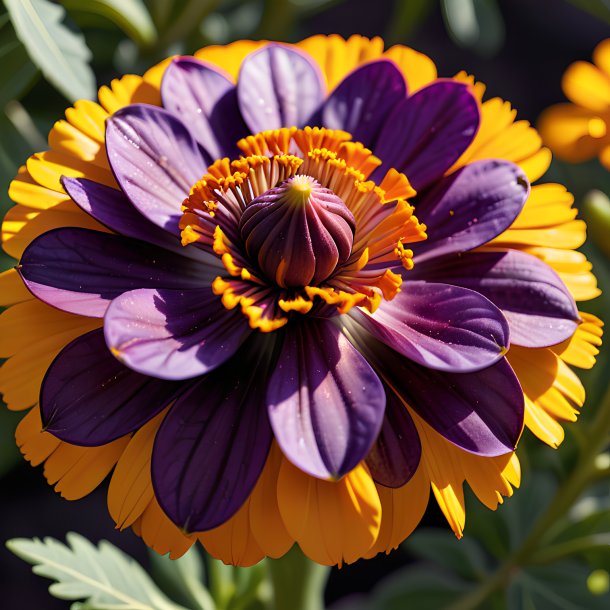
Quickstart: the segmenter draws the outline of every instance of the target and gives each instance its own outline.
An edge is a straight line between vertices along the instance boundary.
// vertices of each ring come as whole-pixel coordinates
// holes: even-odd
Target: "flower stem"
[[[268,561],[269,571],[273,587],[274,605],[274,610],[323,610],[324,606],[323,595],[330,568],[311,562],[303,553],[296,544],[285,556],[279,559]]]
[[[547,532],[562,518],[592,480],[596,479],[598,475],[595,463],[597,455],[606,445],[610,431],[610,387],[600,403],[598,412],[594,420],[588,427],[588,442],[583,448],[579,458],[571,473],[558,490],[547,509],[536,522],[522,545],[487,579],[476,588],[463,596],[446,610],[474,610],[498,589],[506,585],[515,571],[527,563],[539,547]]]

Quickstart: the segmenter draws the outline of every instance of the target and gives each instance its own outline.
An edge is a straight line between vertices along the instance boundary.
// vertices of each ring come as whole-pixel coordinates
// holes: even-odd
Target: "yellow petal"
[[[521,212],[510,227],[512,229],[520,229],[541,228],[561,224],[573,220],[577,214],[577,210],[571,207],[575,199],[563,185],[550,183],[532,186],[530,195]]]
[[[281,466],[278,483],[278,501],[281,516],[288,532],[298,543],[305,554],[311,559],[324,565],[351,563],[366,555],[377,539],[381,524],[381,504],[376,487],[366,467],[362,465],[358,466],[339,481],[335,482],[322,481],[304,473],[284,459]]]
[[[59,192],[39,185],[30,175],[24,165],[10,185],[8,193],[10,198],[17,204],[22,204],[30,208],[44,210],[55,206],[60,203],[70,201],[69,196],[64,192]]]
[[[208,553],[226,564],[247,567],[254,565],[263,559],[265,555],[254,538],[250,524],[250,500],[249,498],[236,514],[220,526],[209,531],[199,534],[198,537]]]
[[[324,36],[316,35],[299,42],[295,45],[306,52],[318,63],[327,82],[329,91],[335,88],[346,75],[360,65],[378,58],[383,54],[383,41],[378,37],[371,39],[358,35],[353,35],[347,40],[337,35]]]
[[[16,269],[8,269],[0,274],[0,306],[4,307],[27,301],[34,299],[33,295],[28,291]],[[2,338],[0,333],[0,351],[4,350]]]
[[[509,229],[490,242],[491,245],[502,246],[552,246],[567,249],[574,249],[579,247],[586,241],[586,224],[580,220],[574,220],[563,224],[540,229]]]
[[[563,361],[570,365],[586,369],[592,368],[595,363],[597,354],[602,343],[603,323],[600,319],[593,315],[583,312],[579,312],[583,322],[577,329],[573,336],[569,339],[551,348]]]
[[[161,555],[169,553],[170,559],[176,559],[184,555],[195,542],[195,536],[187,536],[167,517],[158,504],[157,499],[153,498],[140,517],[132,525],[132,529],[148,546]]]
[[[426,510],[428,503],[430,491],[430,482],[425,468],[421,465],[407,484],[400,488],[393,489],[377,485],[377,489],[381,503],[382,511],[382,517],[381,528],[377,540],[371,549],[365,554],[365,558],[370,558],[381,552],[388,553],[395,549],[415,530]]]
[[[562,78],[562,87],[565,94],[573,103],[596,112],[606,112],[610,106],[610,76],[592,64],[584,61],[577,61],[569,66]]]
[[[610,78],[610,37],[598,44],[593,53],[593,59],[595,64]]]
[[[386,51],[383,56],[393,60],[401,70],[407,83],[409,94],[410,94],[435,80],[437,76],[437,70],[433,61],[426,55],[408,47],[401,45],[395,45]]]
[[[159,88],[155,81],[159,77],[155,73],[155,77],[149,81],[144,77],[133,75],[126,75],[118,79],[112,79],[110,86],[102,86],[99,90],[98,95],[100,103],[104,110],[110,114],[112,114],[121,108],[130,104],[137,103],[146,103],[154,105],[161,105],[161,101]],[[164,60],[164,64],[169,60]]]
[[[589,159],[596,155],[604,145],[604,139],[596,136],[600,131],[600,116],[590,110],[569,104],[559,104],[547,108],[541,115],[538,122],[538,128],[545,144],[550,147],[554,154],[569,162],[581,162]]]
[[[266,44],[266,41],[260,41],[240,40],[226,45],[211,45],[198,50],[194,54],[195,58],[214,64],[222,69],[236,81],[242,63],[246,56]]]
[[[167,412],[166,409],[139,429],[133,436],[120,458],[114,471],[109,485],[107,498],[109,512],[120,530],[132,525],[134,521],[142,515],[154,497],[151,478],[151,464],[152,448],[157,431]]]

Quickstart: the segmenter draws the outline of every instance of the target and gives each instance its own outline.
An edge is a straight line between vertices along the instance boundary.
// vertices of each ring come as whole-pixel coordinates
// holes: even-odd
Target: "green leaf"
[[[606,0],[568,0],[569,2],[582,10],[586,11],[609,24],[610,22],[610,3]]]
[[[7,102],[14,99],[20,99],[35,81],[39,73],[37,67],[32,63],[24,46],[17,37],[6,12],[0,19],[0,65],[2,65],[2,86],[0,90],[0,109],[4,108]]]
[[[576,561],[566,561],[552,566],[536,567],[529,567],[519,572],[513,580],[507,592],[507,610],[532,610],[550,608],[557,610],[605,610],[610,607],[610,594],[606,592],[599,595],[592,594],[587,586],[587,579],[590,574],[590,569]]]
[[[153,551],[149,551],[153,576],[162,589],[174,599],[179,600],[195,610],[215,610],[215,604],[210,594],[203,585],[205,574],[204,564],[197,547],[193,546],[185,555],[173,561],[168,555],[162,556]]]
[[[8,10],[17,35],[26,48],[31,59],[39,67],[46,79],[71,101],[83,98],[92,98],[95,94],[95,76],[88,62],[91,58],[91,53],[86,44],[82,34],[74,32],[67,27],[62,22],[66,14],[64,8],[47,0],[3,0]]]
[[[472,48],[481,54],[489,56],[495,54],[500,48],[504,42],[505,32],[502,16],[498,7],[496,0],[442,0],[443,17],[447,28],[452,38],[461,46]]]
[[[425,528],[417,531],[406,540],[405,545],[408,550],[419,556],[439,564],[454,573],[467,579],[478,580],[488,572],[485,555],[478,543],[470,537],[465,537],[458,541],[450,531],[433,528]]]
[[[80,0],[61,0],[62,5],[69,11],[73,10],[95,14],[107,18],[120,28],[133,40],[140,46],[149,46],[155,42],[157,37],[157,32],[149,12],[142,0],[88,0],[84,2]]]
[[[72,600],[85,599],[84,603],[73,606],[82,610],[184,610],[184,608],[171,601],[160,591],[140,565],[108,542],[103,541],[96,547],[85,538],[75,533],[67,534],[68,546],[52,538],[38,539],[14,539],[7,542],[7,547],[23,560],[34,565],[33,570],[36,574],[57,581],[49,587],[50,593],[55,597]]]

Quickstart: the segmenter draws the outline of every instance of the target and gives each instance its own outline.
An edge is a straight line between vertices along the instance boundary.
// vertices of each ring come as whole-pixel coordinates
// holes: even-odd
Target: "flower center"
[[[346,261],[351,253],[355,226],[354,217],[345,204],[332,190],[323,187],[312,176],[296,175],[254,199],[247,207],[240,219],[239,228],[248,255],[257,262],[264,275],[282,288],[302,288],[308,285],[316,286],[329,277],[338,265]]]

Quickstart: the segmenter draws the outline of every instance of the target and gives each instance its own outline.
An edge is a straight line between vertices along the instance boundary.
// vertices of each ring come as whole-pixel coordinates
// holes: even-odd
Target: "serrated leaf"
[[[467,536],[458,541],[453,534],[445,530],[433,528],[425,528],[414,533],[406,540],[405,545],[408,550],[421,557],[434,562],[448,569],[458,575],[473,580],[480,579],[487,571],[485,555],[478,542]]]
[[[138,563],[108,542],[103,541],[96,547],[85,538],[75,533],[67,534],[68,546],[52,538],[38,539],[14,539],[7,542],[7,547],[20,558],[33,565],[34,573],[57,581],[48,588],[51,594],[62,599],[85,599],[84,603],[72,605],[81,610],[185,610],[165,596]]]
[[[7,102],[14,99],[20,99],[34,82],[39,72],[37,68],[30,59],[24,46],[17,37],[7,14],[0,16],[0,65],[2,65],[2,86],[0,90],[0,109],[4,108]]]
[[[133,40],[141,46],[149,46],[156,40],[157,32],[149,12],[142,0],[88,0],[84,2],[80,0],[60,0],[64,7],[68,10],[76,10],[99,15],[108,19],[114,23],[120,28]]]
[[[4,0],[5,4],[18,37],[24,45],[32,61],[39,67],[46,79],[71,101],[83,98],[92,98],[95,94],[95,76],[88,62],[91,58],[91,54],[82,35],[71,30],[62,23],[66,14],[64,8],[47,0]]]

